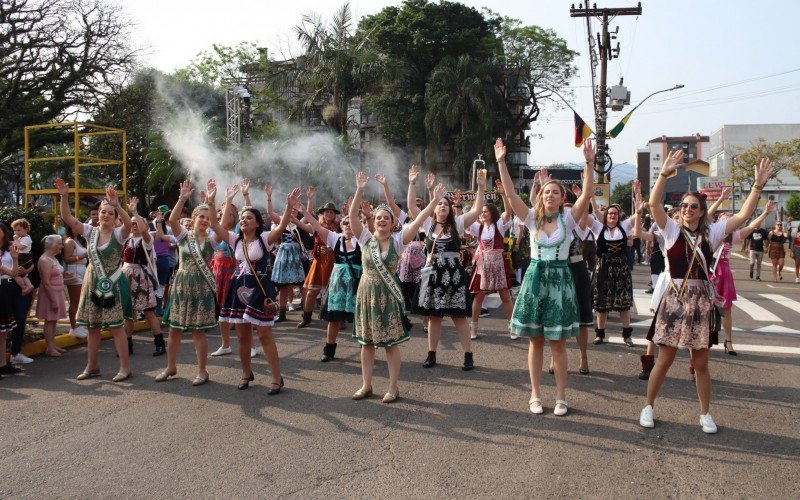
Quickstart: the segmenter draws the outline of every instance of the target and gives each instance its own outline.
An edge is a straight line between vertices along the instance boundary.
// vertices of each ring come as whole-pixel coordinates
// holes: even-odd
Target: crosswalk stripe
[[[784,320],[763,307],[739,295],[734,303],[734,305],[755,320],[760,321],[782,322]]]
[[[794,312],[800,311],[800,303],[785,296],[780,294],[758,294],[761,296],[777,303],[788,308]]]
[[[771,346],[767,345],[755,345],[736,343],[735,347],[737,351],[748,352],[772,353],[789,354],[800,354],[800,347]],[[623,338],[621,337],[611,336],[606,338],[607,342],[618,344],[623,344]],[[647,339],[634,338],[633,341],[635,345],[642,346],[647,346]],[[722,351],[725,347],[721,344],[710,347],[713,351]]]
[[[644,290],[636,289],[633,292],[634,306],[635,304],[636,314],[643,315],[651,315],[650,308],[651,295],[645,293]]]

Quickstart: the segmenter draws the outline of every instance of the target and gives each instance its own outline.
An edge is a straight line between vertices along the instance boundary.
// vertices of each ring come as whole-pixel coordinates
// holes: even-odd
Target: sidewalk
[[[88,339],[79,339],[68,333],[69,325],[68,320],[61,320],[58,324],[57,329],[66,325],[67,333],[57,333],[55,337],[55,341],[58,346],[63,348],[67,348],[86,343]],[[22,346],[21,352],[26,356],[34,356],[44,354],[46,347],[46,343],[44,339],[40,339],[35,341],[27,343]],[[150,329],[146,321],[134,321],[134,333]],[[111,333],[107,330],[102,330],[101,337],[103,340],[111,338]],[[30,317],[29,322],[37,322],[43,323],[35,317]]]

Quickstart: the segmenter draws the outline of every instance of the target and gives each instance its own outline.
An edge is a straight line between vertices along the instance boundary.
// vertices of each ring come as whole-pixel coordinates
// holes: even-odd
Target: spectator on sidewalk
[[[65,266],[64,277],[64,282],[66,286],[69,299],[69,305],[68,314],[70,322],[70,333],[77,338],[86,338],[88,335],[88,331],[85,326],[77,326],[76,319],[80,297],[88,256],[86,239],[79,235],[75,235],[70,225],[66,225],[66,238],[62,255]]]
[[[12,233],[6,225],[0,222],[0,377],[4,374],[12,374],[22,371],[10,363],[6,363],[6,342],[8,334],[15,327],[15,316],[13,306],[16,295],[20,294],[20,289],[13,279],[17,275],[18,265],[18,253],[12,239]]]
[[[43,237],[42,244],[44,251],[38,262],[38,268],[41,280],[36,311],[37,318],[44,322],[44,337],[46,344],[45,355],[53,357],[60,357],[66,350],[57,346],[55,342],[55,336],[57,321],[67,316],[67,311],[64,296],[64,269],[56,258],[62,252],[64,245],[60,236],[55,234]]]

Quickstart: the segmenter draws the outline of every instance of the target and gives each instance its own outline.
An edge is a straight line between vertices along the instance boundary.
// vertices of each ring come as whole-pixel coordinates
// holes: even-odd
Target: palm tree
[[[298,81],[307,94],[298,112],[322,106],[322,117],[341,136],[346,135],[348,126],[347,117],[347,110],[353,98],[363,94],[373,80],[370,75],[380,67],[380,60],[374,53],[364,50],[368,34],[355,35],[350,5],[346,2],[333,16],[332,20],[326,25],[318,14],[312,13],[303,16],[301,24],[297,25],[294,30],[305,51],[298,64]]]
[[[428,137],[441,144],[454,142],[455,165],[465,165],[474,154],[480,151],[473,146],[491,135],[497,110],[504,106],[502,93],[496,82],[499,73],[496,66],[486,62],[472,60],[470,55],[462,55],[457,59],[445,57],[433,71],[426,89],[425,100],[426,112],[424,122]],[[466,169],[461,169],[462,181],[466,173]]]

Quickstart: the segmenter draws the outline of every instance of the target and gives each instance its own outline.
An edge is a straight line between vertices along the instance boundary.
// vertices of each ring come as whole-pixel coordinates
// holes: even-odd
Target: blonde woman
[[[505,163],[506,147],[501,139],[497,139],[494,147],[501,178],[514,211],[531,231],[531,263],[524,276],[512,315],[510,330],[512,335],[529,337],[528,365],[532,389],[528,405],[533,414],[543,414],[540,386],[542,374],[544,341],[548,339],[551,349],[556,382],[556,400],[554,414],[559,416],[566,415],[568,408],[566,397],[567,368],[566,339],[578,336],[580,323],[577,298],[572,274],[568,266],[569,249],[576,224],[588,209],[594,187],[592,167],[595,155],[594,148],[589,140],[584,142],[583,148],[586,164],[583,175],[583,188],[581,194],[569,210],[564,210],[563,204],[567,201],[565,188],[556,180],[544,180],[541,188],[536,195],[534,206],[531,210],[512,188],[514,184]]]

